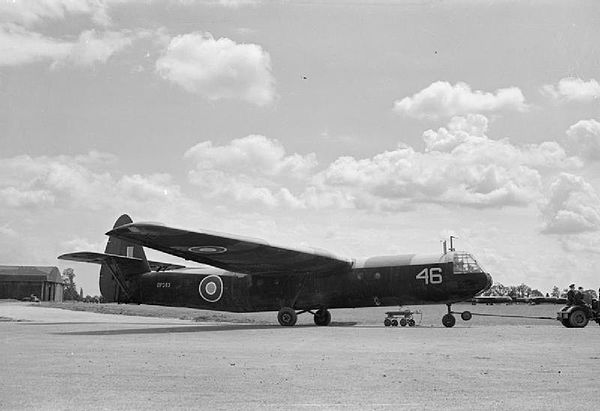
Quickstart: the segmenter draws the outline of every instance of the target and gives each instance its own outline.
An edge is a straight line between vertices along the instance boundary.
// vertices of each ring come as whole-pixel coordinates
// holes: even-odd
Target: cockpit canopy
[[[453,258],[454,268],[454,274],[475,273],[484,273],[484,271],[471,254],[464,252],[454,252]]]

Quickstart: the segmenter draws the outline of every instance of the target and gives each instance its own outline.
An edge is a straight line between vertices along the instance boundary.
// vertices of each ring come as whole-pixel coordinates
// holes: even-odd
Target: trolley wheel
[[[403,328],[404,327],[407,325],[407,320],[405,318],[401,318],[403,319],[400,319],[400,324]]]
[[[471,320],[472,316],[472,313],[469,311],[465,311],[461,313],[461,319],[465,321],[467,321]]]
[[[392,325],[390,324],[392,324],[390,319],[388,318],[387,317],[384,321],[384,326],[388,327]]]
[[[414,319],[409,319],[408,321],[408,325],[409,327],[413,327],[417,324],[416,323]]]
[[[395,319],[394,318],[391,322],[391,324],[393,327],[397,327],[398,325],[398,321]]]

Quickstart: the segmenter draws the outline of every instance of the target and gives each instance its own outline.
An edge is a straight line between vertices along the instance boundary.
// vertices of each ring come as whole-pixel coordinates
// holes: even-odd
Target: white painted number
[[[432,268],[426,268],[421,271],[416,275],[416,279],[424,280],[426,285],[433,284],[438,284],[442,283],[443,278],[441,272],[442,274],[442,269],[438,267]]]

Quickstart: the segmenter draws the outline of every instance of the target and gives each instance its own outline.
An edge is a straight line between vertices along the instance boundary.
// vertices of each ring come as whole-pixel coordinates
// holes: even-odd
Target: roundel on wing
[[[223,291],[223,284],[222,280],[219,276],[215,275],[210,275],[204,278],[203,278],[199,285],[198,290],[201,297],[205,300],[209,302],[217,302],[222,297]]]

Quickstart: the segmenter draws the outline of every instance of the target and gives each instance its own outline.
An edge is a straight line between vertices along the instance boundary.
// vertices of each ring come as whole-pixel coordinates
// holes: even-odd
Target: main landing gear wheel
[[[570,325],[573,327],[580,328],[584,328],[588,323],[588,319],[586,314],[584,310],[580,309],[577,309],[573,310],[569,318]]]
[[[472,317],[472,313],[469,311],[465,311],[461,313],[461,319],[465,321],[469,321]]]
[[[318,326],[326,326],[330,324],[331,322],[331,313],[326,309],[318,309],[314,315],[314,323]]]
[[[278,315],[278,320],[281,326],[293,326],[296,324],[297,320],[297,315],[294,309],[293,309],[289,307],[284,307],[279,310]]]
[[[446,327],[450,328],[454,326],[456,322],[456,318],[451,314],[445,314],[442,318],[442,324]]]

